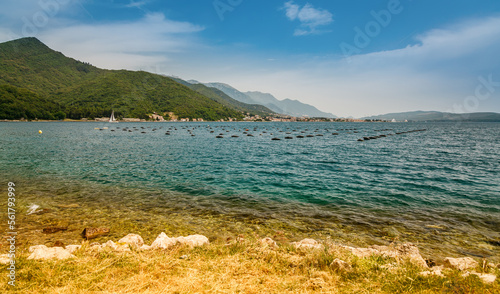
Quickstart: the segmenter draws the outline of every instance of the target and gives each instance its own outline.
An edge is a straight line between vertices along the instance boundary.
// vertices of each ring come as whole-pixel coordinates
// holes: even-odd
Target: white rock
[[[175,238],[169,238],[163,231],[153,242],[151,246],[152,249],[166,249],[170,247],[175,245],[177,242]]]
[[[425,271],[420,273],[420,275],[425,276],[429,276],[433,275],[441,277],[445,277],[443,273],[442,274],[443,267],[441,266],[431,267],[430,271]]]
[[[469,257],[460,258],[456,258],[446,257],[444,261],[445,266],[455,269],[461,270],[465,270],[477,267],[478,266],[478,262],[477,262],[473,259]]]
[[[31,253],[33,253],[35,250],[40,249],[47,249],[48,247],[44,245],[37,245],[33,246],[30,246],[29,251]]]
[[[491,274],[487,274],[477,273],[474,272],[470,274],[472,274],[478,276],[483,282],[484,283],[494,283],[497,277],[495,275]]]
[[[115,251],[122,252],[127,251],[131,251],[129,245],[125,243],[114,243],[114,242],[110,240],[105,243],[102,244],[101,248],[110,248]]]
[[[420,254],[418,247],[417,247],[411,243],[405,243],[395,247],[381,246],[373,246],[371,247],[379,251],[380,251],[383,256],[391,257],[400,260],[408,259],[412,263],[425,268],[429,268],[423,258]]]
[[[102,249],[102,245],[100,244],[92,244],[91,246],[90,244],[90,249],[95,250],[95,249],[99,250]]]
[[[292,244],[295,248],[314,249],[323,249],[324,247],[324,246],[313,239],[304,239],[298,242],[293,242]]]
[[[271,238],[267,237],[262,239],[261,238],[260,243],[266,247],[277,248],[278,248],[278,247],[277,243]]]
[[[145,250],[152,249],[166,249],[176,245],[178,243],[192,247],[196,247],[204,245],[209,243],[208,238],[202,235],[193,235],[185,237],[170,238],[166,234],[162,232],[155,240],[152,244],[150,248],[145,247]]]
[[[340,272],[345,271],[350,271],[352,268],[352,266],[348,263],[337,258],[330,264],[330,266],[332,269],[332,270]]]
[[[111,240],[107,241],[107,242],[102,244],[101,246],[102,248],[106,248],[106,247],[110,248],[114,250],[116,247],[117,249],[117,245]]]
[[[144,243],[143,239],[140,235],[134,234],[128,234],[128,235],[119,240],[118,243],[125,243],[129,245],[133,248],[137,249],[144,245]]]
[[[9,264],[11,259],[10,258],[9,254],[1,254],[0,257],[0,264]]]
[[[48,248],[44,246],[46,248],[40,247],[36,248],[33,252],[28,258],[29,259],[36,259],[34,260],[43,259],[58,259],[62,260],[63,259],[74,258],[75,256],[73,255],[68,251],[61,247],[54,247]]]
[[[349,251],[354,255],[360,258],[363,258],[368,257],[375,254],[379,254],[380,252],[377,250],[370,248],[358,248],[347,246],[342,245],[339,247],[341,247],[348,250]]]
[[[418,247],[410,243],[405,243],[395,247],[385,246],[371,246],[368,248],[357,248],[346,246],[342,247],[349,250],[353,253],[352,254],[360,258],[368,257],[374,255],[380,255],[393,258],[400,260],[409,259],[413,263],[425,268],[428,268],[427,264],[420,254]]]
[[[208,238],[202,235],[191,235],[187,237],[180,237],[176,238],[178,243],[179,243],[190,246],[191,247],[197,247],[202,246],[209,243],[209,242]]]
[[[151,250],[152,248],[152,246],[146,245],[142,245],[139,249],[139,250],[144,251]]]
[[[72,254],[78,250],[81,249],[82,246],[80,245],[68,245],[64,248],[66,248],[66,250]]]
[[[377,250],[372,248],[352,248],[351,252],[356,256],[360,258],[363,258],[378,254],[380,254],[380,251]]]

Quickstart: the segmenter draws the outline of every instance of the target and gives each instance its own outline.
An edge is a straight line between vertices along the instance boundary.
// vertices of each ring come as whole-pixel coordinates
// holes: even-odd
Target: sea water
[[[408,241],[416,243],[427,254],[482,256],[496,259],[500,254],[500,123],[261,123],[245,122],[223,123],[165,123],[17,122],[0,123],[0,174],[2,189],[6,194],[7,182],[15,182],[20,206],[40,205],[46,211],[38,215],[24,215],[20,227],[28,242],[50,242],[58,238],[68,238],[77,242],[78,231],[87,226],[109,226],[118,238],[132,230],[152,238],[162,231],[172,234],[202,233],[214,238],[240,234],[272,235],[278,232],[292,239],[306,236],[354,245],[384,244]],[[61,224],[70,227],[69,231],[60,236],[40,234],[41,227]],[[380,135],[387,136],[367,141],[357,140]]]

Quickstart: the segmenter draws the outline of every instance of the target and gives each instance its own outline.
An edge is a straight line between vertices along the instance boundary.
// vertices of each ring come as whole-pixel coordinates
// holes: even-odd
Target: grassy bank
[[[326,244],[324,250],[311,250],[297,249],[286,243],[280,244],[278,248],[271,248],[263,245],[254,239],[233,239],[226,242],[215,242],[205,246],[192,249],[186,246],[178,245],[167,250],[120,252],[104,250],[94,250],[86,245],[75,253],[76,258],[59,261],[39,261],[27,259],[28,252],[23,250],[17,260],[16,287],[7,286],[7,274],[0,275],[0,292],[35,293],[500,293],[500,283],[498,279],[492,284],[486,284],[474,275],[464,277],[462,272],[451,270],[443,272],[445,277],[431,276],[425,277],[419,274],[424,270],[409,262],[402,262],[388,257],[374,256],[359,259],[347,250],[333,244]],[[337,258],[346,261],[352,268],[342,270],[334,269],[329,265]],[[489,269],[490,273],[500,274],[499,268]],[[481,268],[476,268],[478,272],[485,271]]]

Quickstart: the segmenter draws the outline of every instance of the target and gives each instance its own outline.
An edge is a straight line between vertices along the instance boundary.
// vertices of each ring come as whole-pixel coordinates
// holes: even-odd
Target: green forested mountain
[[[51,120],[58,119],[64,119],[66,116],[59,104],[42,97],[34,92],[24,89],[9,85],[0,85],[0,118],[5,119],[17,119],[21,118],[30,119],[35,119],[35,118]]]
[[[58,119],[65,117],[76,119],[85,117],[89,118],[109,116],[113,109],[116,116],[147,118],[150,113],[174,112],[178,117],[201,118],[208,120],[217,120],[223,118],[243,118],[241,110],[226,104],[222,104],[166,77],[145,72],[137,72],[122,70],[103,70],[86,63],[66,57],[61,53],[52,50],[35,38],[25,38],[0,44],[0,119],[17,119],[21,118]]]

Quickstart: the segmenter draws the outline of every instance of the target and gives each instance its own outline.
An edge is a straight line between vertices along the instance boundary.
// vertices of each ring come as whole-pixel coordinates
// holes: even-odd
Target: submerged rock
[[[64,208],[78,208],[81,206],[78,204],[69,204],[65,205],[63,204],[59,204],[61,205],[57,205],[57,207]]]
[[[97,238],[97,237],[109,234],[110,230],[109,228],[85,228],[82,233],[81,235],[88,240],[91,239]]]
[[[44,245],[36,245],[38,246],[33,246],[29,248],[29,251],[33,253],[27,258],[29,259],[33,259],[37,260],[42,259],[46,260],[49,259],[58,259],[62,260],[63,259],[74,258],[75,256],[73,255],[67,250],[61,247],[53,247],[49,248]]]
[[[42,229],[42,233],[46,234],[50,234],[62,231],[65,231],[69,228],[65,227],[47,227]]]
[[[447,257],[444,261],[445,266],[455,269],[460,270],[465,270],[474,268],[478,266],[478,262],[471,258],[470,257],[456,258]]]

